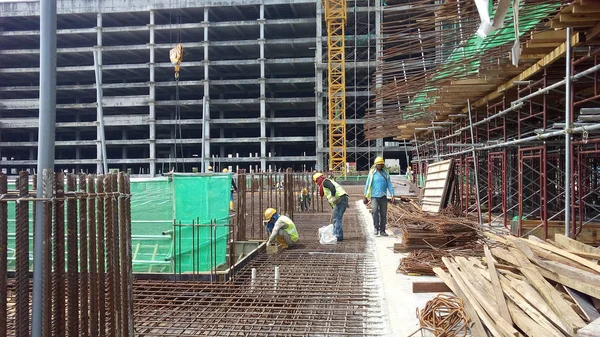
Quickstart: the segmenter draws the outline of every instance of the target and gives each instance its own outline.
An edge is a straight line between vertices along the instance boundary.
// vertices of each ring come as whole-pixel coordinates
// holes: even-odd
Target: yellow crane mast
[[[344,40],[345,36],[344,29],[346,23],[347,13],[346,0],[323,0],[323,4],[325,9],[325,21],[327,26],[328,66],[328,107],[329,129],[329,170],[346,175],[346,110],[345,77],[345,44]]]

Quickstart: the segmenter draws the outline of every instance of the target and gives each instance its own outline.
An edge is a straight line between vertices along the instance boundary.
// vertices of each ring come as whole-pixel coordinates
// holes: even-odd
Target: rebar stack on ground
[[[131,225],[129,177],[122,173],[99,176],[45,172],[43,178],[44,194],[44,220],[43,257],[32,256],[29,251],[29,234],[33,233],[28,208],[34,208],[34,201],[38,201],[34,191],[29,190],[29,173],[21,172],[15,185],[19,190],[8,190],[7,176],[0,174],[0,295],[0,335],[28,336],[31,322],[30,310],[30,266],[33,258],[44,258],[42,336],[133,336],[133,278],[131,260]],[[13,228],[16,234],[16,245],[13,256],[7,256],[9,223],[8,210],[11,203],[15,204],[16,216]],[[13,277],[7,281],[7,259],[15,259],[16,270]]]
[[[468,326],[470,319],[464,310],[464,306],[463,301],[459,298],[451,295],[439,294],[433,299],[427,302],[424,308],[420,312],[417,308],[417,316],[419,320],[421,328],[430,328],[436,337],[462,337],[467,335]]]
[[[426,0],[409,1],[388,1],[385,7],[382,28],[383,53],[375,75],[376,104],[373,104],[365,119],[365,138],[370,139],[397,136],[412,140],[414,129],[403,133],[397,126],[413,122],[428,124],[437,116],[447,118],[448,114],[459,113],[466,105],[467,97],[474,101],[483,97],[495,88],[520,73],[537,60],[523,57],[518,66],[512,65],[509,55],[515,41],[513,29],[497,29],[484,39],[476,35],[481,20],[474,1],[456,0],[437,2]],[[559,11],[561,7],[571,1],[541,0],[533,0],[520,3],[519,28],[523,41],[534,34],[550,30],[545,18]],[[513,21],[511,9],[504,21],[504,26],[511,27]],[[476,83],[459,82],[474,79],[481,81]]]
[[[457,248],[446,249],[426,250],[419,249],[409,252],[407,256],[401,259],[397,272],[405,274],[434,275],[433,268],[438,267],[444,269],[445,265],[442,261],[442,257],[463,256],[467,257],[474,256],[483,256],[483,244],[479,243],[473,243]]]
[[[440,215],[433,215],[421,212],[411,212],[403,208],[390,205],[388,208],[388,227],[399,227],[402,231],[402,242],[405,248],[432,248],[455,247],[463,246],[468,243],[475,241],[479,238],[478,231],[479,227],[478,223],[467,218],[463,218]]]

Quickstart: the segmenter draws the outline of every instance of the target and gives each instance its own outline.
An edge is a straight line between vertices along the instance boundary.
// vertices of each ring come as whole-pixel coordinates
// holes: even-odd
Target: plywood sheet
[[[426,212],[438,213],[444,205],[446,200],[449,178],[453,168],[453,159],[436,162],[428,165],[427,169],[427,173],[424,190],[423,189],[422,210]]]

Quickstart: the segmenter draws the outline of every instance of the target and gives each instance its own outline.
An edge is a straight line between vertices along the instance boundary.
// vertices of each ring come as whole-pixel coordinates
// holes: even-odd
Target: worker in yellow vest
[[[268,245],[277,240],[282,247],[286,249],[295,244],[299,238],[295,223],[288,217],[277,213],[276,209],[272,208],[268,208],[264,214],[268,234],[270,235],[266,245]]]
[[[343,216],[348,206],[348,195],[344,189],[336,182],[330,179],[326,178],[324,174],[320,172],[314,173],[312,178],[315,184],[317,184],[319,188],[319,194],[326,197],[326,198],[333,209],[333,216],[334,234],[339,242],[343,241],[343,221],[342,223]]]
[[[229,202],[230,207],[230,211],[234,211],[234,193],[237,193],[238,190],[234,180],[232,179],[231,189],[230,200],[230,204]],[[224,173],[229,173],[229,169],[225,168],[221,171]]]

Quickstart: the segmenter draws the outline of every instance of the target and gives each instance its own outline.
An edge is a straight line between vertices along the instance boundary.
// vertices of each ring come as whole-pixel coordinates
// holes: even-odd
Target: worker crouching
[[[266,245],[273,243],[276,240],[285,250],[297,242],[299,237],[294,222],[288,217],[277,213],[276,209],[272,208],[268,208],[264,214],[268,234],[270,235]]]

